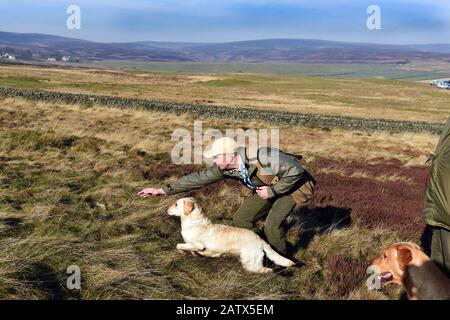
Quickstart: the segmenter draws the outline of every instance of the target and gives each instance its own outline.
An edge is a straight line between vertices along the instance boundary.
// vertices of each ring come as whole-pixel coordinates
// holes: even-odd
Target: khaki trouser
[[[450,277],[450,231],[442,228],[432,228],[431,251],[431,258],[441,269],[444,272]]]
[[[265,217],[266,217],[264,224],[264,232],[268,242],[280,253],[286,255],[287,251],[286,240],[286,230],[283,230],[282,224],[295,207],[306,206],[312,197],[313,188],[311,188],[311,193],[306,192],[302,202],[296,202],[291,195],[282,196],[273,200],[265,200],[261,198],[256,194],[246,198],[235,214],[233,218],[235,226],[248,229],[253,229],[257,221]]]

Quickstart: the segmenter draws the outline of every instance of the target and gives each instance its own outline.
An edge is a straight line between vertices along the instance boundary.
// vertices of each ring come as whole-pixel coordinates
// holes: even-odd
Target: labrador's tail
[[[272,249],[270,245],[264,241],[263,242],[263,249],[266,254],[267,257],[271,260],[278,265],[285,267],[290,267],[295,265],[296,264],[292,261],[282,256]]]

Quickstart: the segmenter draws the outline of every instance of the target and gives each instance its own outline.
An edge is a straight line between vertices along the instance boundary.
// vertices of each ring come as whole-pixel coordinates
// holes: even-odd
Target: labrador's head
[[[167,213],[170,215],[182,217],[184,216],[188,216],[192,214],[200,209],[195,199],[191,198],[181,198],[176,201],[172,206],[171,205],[167,211]]]
[[[408,265],[412,261],[414,256],[414,252],[417,250],[421,251],[421,248],[417,245],[413,243],[407,242],[399,242],[401,243],[396,243],[390,246],[384,250],[383,255],[377,258],[372,261],[372,265],[379,271],[379,279],[383,285],[384,284],[391,283],[402,284],[403,277]]]

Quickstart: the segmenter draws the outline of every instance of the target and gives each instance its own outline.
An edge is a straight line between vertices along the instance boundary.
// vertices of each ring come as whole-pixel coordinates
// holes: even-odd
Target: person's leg
[[[265,224],[264,231],[268,241],[279,253],[287,255],[286,233],[282,226],[283,223],[286,218],[294,208],[296,204],[291,196],[287,195],[279,198],[274,203],[266,219]]]
[[[234,226],[238,227],[253,230],[256,221],[268,213],[272,205],[272,203],[259,197],[257,194],[252,196],[244,199],[244,201],[236,212],[233,217]]]
[[[427,224],[425,227],[421,236],[420,246],[428,256],[431,256],[431,247],[433,232],[433,226]]]
[[[444,272],[450,277],[450,231],[446,230],[442,228],[434,228],[432,233],[431,250],[431,258],[440,268]]]

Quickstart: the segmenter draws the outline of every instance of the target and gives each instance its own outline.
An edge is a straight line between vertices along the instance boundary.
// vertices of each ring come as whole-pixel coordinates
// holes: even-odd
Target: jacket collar
[[[254,172],[256,168],[255,164],[250,160],[255,160],[253,159],[248,159],[246,152],[246,148],[244,147],[238,147],[237,152],[241,158],[243,160],[246,167],[247,168],[249,177],[251,177]]]

